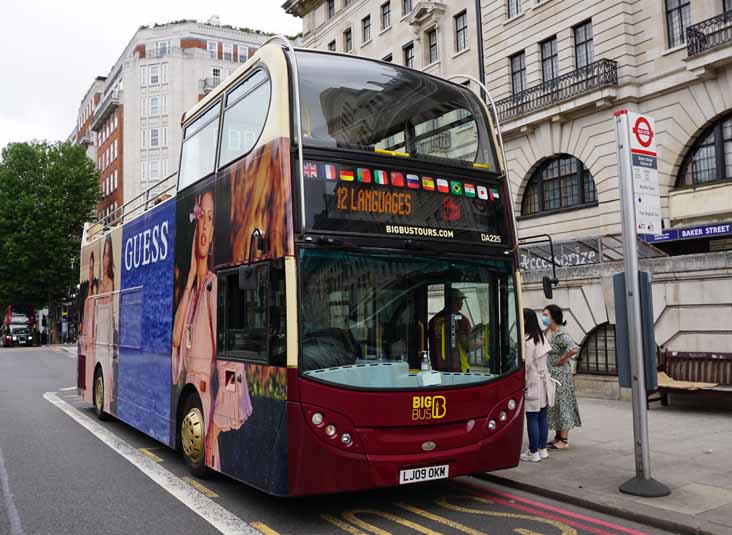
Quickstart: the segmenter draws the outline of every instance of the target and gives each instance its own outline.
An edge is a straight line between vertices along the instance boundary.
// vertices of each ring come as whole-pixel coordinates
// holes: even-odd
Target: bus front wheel
[[[204,477],[206,474],[205,457],[205,423],[201,403],[199,397],[194,394],[190,394],[187,398],[183,406],[182,416],[180,426],[180,433],[181,447],[184,459],[190,473],[197,477]]]
[[[94,390],[93,394],[94,408],[97,418],[103,421],[107,419],[107,414],[104,410],[104,379],[102,370],[97,367],[94,378]]]

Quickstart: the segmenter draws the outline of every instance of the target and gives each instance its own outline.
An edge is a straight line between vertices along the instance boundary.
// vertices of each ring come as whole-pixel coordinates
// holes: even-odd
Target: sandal
[[[553,450],[557,451],[561,451],[568,450],[569,448],[569,444],[568,439],[558,438],[556,442],[551,443],[547,445],[547,448]],[[565,444],[565,446],[564,447],[560,447],[556,445],[559,441]]]

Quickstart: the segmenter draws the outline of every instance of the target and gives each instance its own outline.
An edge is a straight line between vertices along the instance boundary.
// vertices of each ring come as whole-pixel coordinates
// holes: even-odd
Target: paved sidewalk
[[[619,493],[618,487],[635,474],[632,423],[632,410],[630,402],[579,398],[579,405],[584,426],[570,433],[571,451],[550,452],[550,458],[540,463],[522,462],[518,468],[485,475],[508,485],[565,500],[608,513],[679,532],[724,535],[732,535],[732,410],[727,411],[655,406],[649,412],[649,428],[652,476],[672,489],[671,495],[663,498],[640,498]]]

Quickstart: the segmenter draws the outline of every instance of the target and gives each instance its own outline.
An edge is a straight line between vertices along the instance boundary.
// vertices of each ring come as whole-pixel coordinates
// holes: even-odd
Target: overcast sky
[[[65,140],[74,127],[80,102],[95,76],[107,74],[139,26],[184,19],[205,21],[215,14],[219,16],[221,23],[292,35],[302,31],[302,20],[286,14],[280,7],[284,0],[126,0],[119,2],[106,2],[83,0],[12,0],[2,3],[0,21],[0,149],[10,142],[36,139]]]

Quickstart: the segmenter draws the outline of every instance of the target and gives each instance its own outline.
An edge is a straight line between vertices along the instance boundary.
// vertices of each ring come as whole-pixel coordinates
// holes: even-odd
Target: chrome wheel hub
[[[182,441],[182,447],[185,454],[194,464],[198,464],[203,457],[204,451],[203,417],[201,411],[197,408],[192,408],[185,416],[182,423],[181,435]]]

